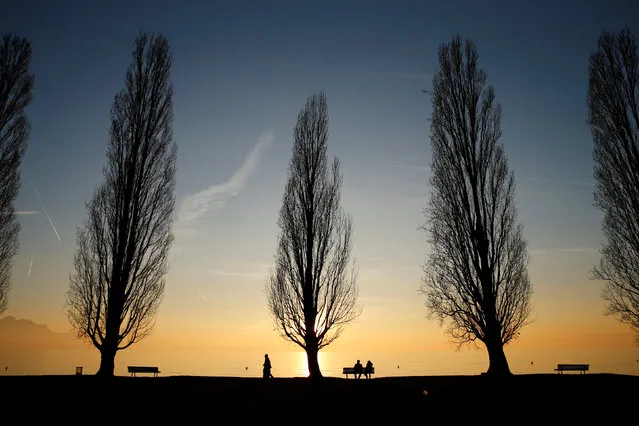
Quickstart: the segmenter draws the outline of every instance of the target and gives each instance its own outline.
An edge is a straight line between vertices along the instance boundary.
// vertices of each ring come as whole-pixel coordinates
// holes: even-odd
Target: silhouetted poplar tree
[[[25,110],[31,101],[34,76],[29,72],[31,57],[31,48],[29,40],[10,34],[4,34],[0,42],[0,315],[7,309],[13,260],[19,249],[19,237],[20,225],[16,217],[14,203],[20,188],[20,166],[26,149],[30,131],[30,127]]]
[[[606,281],[602,296],[607,305],[606,313],[617,317],[620,321],[629,325],[635,332],[639,344],[639,63],[635,38],[627,28],[617,33],[604,32],[599,38],[597,51],[590,56],[588,102],[589,123],[594,144],[593,158],[595,181],[594,204],[604,213],[602,228],[605,241],[601,250],[600,264],[593,269],[593,278]]]
[[[472,41],[456,36],[452,41],[439,46],[439,69],[433,78],[431,134],[432,159],[431,198],[425,211],[427,218],[425,228],[430,234],[431,251],[424,266],[425,275],[421,288],[429,315],[447,326],[447,332],[459,346],[480,341],[484,343],[489,357],[488,374],[501,376],[511,374],[503,347],[518,335],[530,316],[532,288],[527,273],[528,256],[522,225],[517,223],[517,211],[514,202],[515,181],[513,173],[509,171],[504,150],[499,140],[501,136],[500,121],[501,110],[492,87],[486,87],[486,73],[478,67],[478,54]]]
[[[344,327],[359,315],[356,305],[358,293],[356,270],[350,264],[352,226],[351,219],[341,210],[340,203],[342,178],[339,161],[336,157],[331,165],[327,159],[328,117],[326,98],[323,92],[310,97],[298,115],[288,175],[278,222],[281,231],[275,256],[275,267],[266,286],[268,305],[277,329],[284,338],[302,347],[307,353],[309,377],[314,378],[322,377],[318,361],[318,351],[339,337]]]
[[[177,147],[173,141],[172,126],[172,89],[170,74],[172,61],[167,40],[162,36],[142,34],[136,40],[132,63],[126,75],[126,85],[115,98],[111,112],[111,125],[104,179],[87,205],[88,217],[83,228],[77,230],[77,249],[68,297],[68,319],[80,338],[88,338],[102,355],[98,375],[113,376],[116,351],[126,348],[148,335],[153,327],[155,314],[163,297],[168,253],[173,240],[172,227]]]

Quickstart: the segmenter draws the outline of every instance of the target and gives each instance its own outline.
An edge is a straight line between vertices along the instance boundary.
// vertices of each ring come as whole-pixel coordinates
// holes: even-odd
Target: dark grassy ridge
[[[504,380],[496,380],[483,376],[441,376],[376,378],[371,380],[329,378],[316,382],[301,378],[278,378],[267,381],[257,378],[179,376],[167,377],[117,377],[107,380],[92,376],[0,376],[1,402],[5,413],[18,412],[16,424],[30,424],[36,420],[62,421],[67,424],[166,424],[252,424],[258,422],[268,424],[458,424],[462,423],[527,424],[534,420],[554,425],[558,420],[612,423],[615,419],[634,418],[639,401],[639,376],[603,374],[539,374],[535,375],[516,375]]]

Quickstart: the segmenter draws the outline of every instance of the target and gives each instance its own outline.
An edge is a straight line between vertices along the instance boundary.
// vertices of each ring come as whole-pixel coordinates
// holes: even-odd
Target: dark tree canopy
[[[275,268],[266,287],[269,308],[277,329],[284,338],[299,345],[307,352],[309,377],[322,377],[318,362],[318,351],[338,338],[344,327],[359,315],[356,305],[358,293],[356,272],[350,265],[352,227],[351,220],[341,209],[340,202],[342,179],[339,160],[335,157],[331,166],[327,157],[328,129],[328,116],[326,96],[322,93],[309,97],[304,108],[300,111],[294,131],[294,140],[287,181],[278,223],[281,231],[275,256]]]
[[[489,374],[510,374],[503,347],[518,335],[521,328],[527,324],[531,311],[532,290],[527,273],[528,256],[522,225],[517,222],[517,210],[514,203],[515,185],[513,172],[509,172],[505,152],[500,140],[501,134],[500,126],[501,106],[496,102],[494,89],[486,85],[486,73],[478,67],[478,55],[474,43],[457,36],[449,43],[442,44],[439,49],[439,69],[433,79],[431,128],[432,168],[430,201],[425,211],[427,219],[425,228],[429,233],[430,253],[424,267],[425,276],[421,289],[425,297],[428,314],[447,326],[447,332],[459,346],[479,340],[485,344],[489,357]]]
[[[13,260],[19,249],[19,237],[20,225],[16,217],[14,203],[20,188],[20,168],[27,146],[30,130],[30,126],[25,110],[32,100],[32,89],[34,85],[34,75],[30,73],[31,47],[29,40],[10,34],[3,34],[0,43],[0,315],[7,309]]]
[[[636,40],[629,30],[625,29],[617,33],[603,32],[598,41],[598,49],[590,56],[588,102],[589,123],[594,144],[593,158],[595,181],[594,203],[603,213],[602,231],[605,239],[601,252],[600,264],[593,269],[593,278],[606,281],[602,296],[607,304],[607,314],[616,316],[620,321],[629,325],[635,332],[639,344],[639,64]]]
[[[89,339],[101,353],[100,375],[113,376],[115,354],[147,336],[153,328],[155,314],[163,297],[168,253],[173,240],[172,227],[177,147],[173,141],[172,126],[172,89],[170,74],[172,61],[167,40],[162,36],[142,34],[136,40],[132,63],[126,75],[126,86],[115,98],[111,112],[111,125],[104,179],[87,205],[88,217],[83,228],[78,229],[77,248],[68,299],[68,317],[78,336]]]

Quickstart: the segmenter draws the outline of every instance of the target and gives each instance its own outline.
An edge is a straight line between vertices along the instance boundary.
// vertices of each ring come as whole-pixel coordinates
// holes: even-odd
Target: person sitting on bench
[[[368,360],[365,367],[364,374],[367,379],[370,379],[372,375],[373,369],[373,365],[371,361],[369,360]]]
[[[358,359],[355,365],[354,366],[354,377],[359,380],[363,372],[363,367],[359,359]]]

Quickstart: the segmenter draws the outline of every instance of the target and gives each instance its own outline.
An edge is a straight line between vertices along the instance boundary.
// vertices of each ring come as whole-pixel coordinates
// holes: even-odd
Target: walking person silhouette
[[[273,378],[271,371],[272,368],[270,358],[269,360],[268,354],[265,354],[265,357],[263,367],[263,377],[264,379],[268,379]]]

